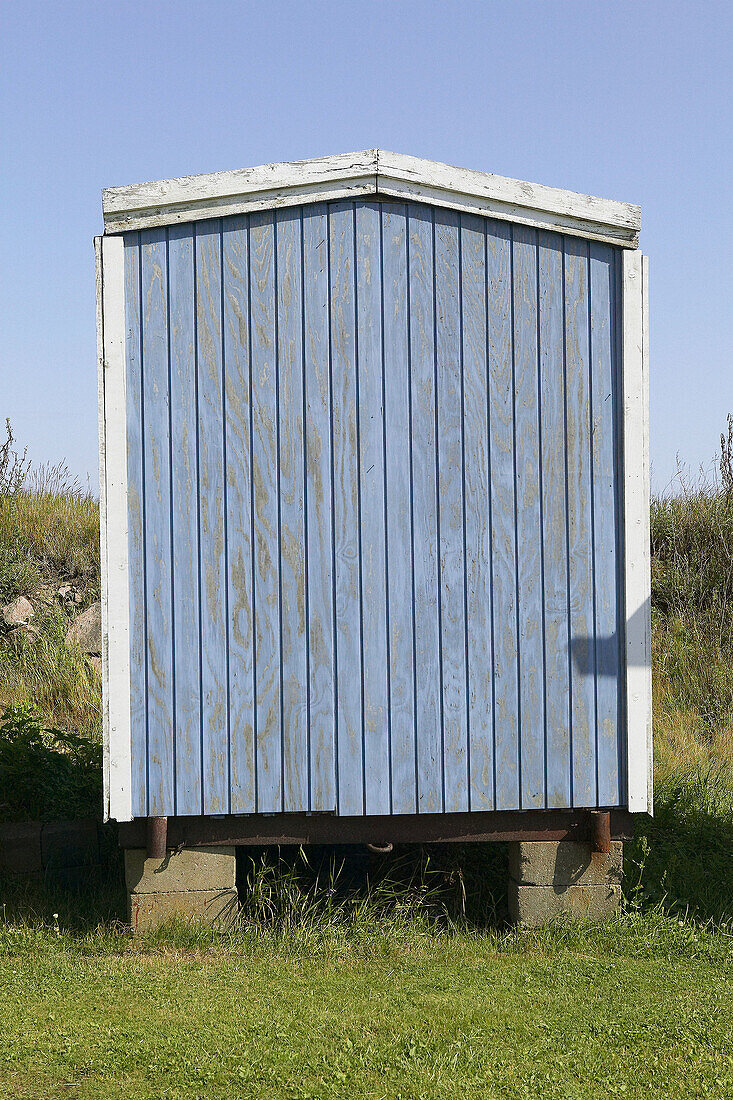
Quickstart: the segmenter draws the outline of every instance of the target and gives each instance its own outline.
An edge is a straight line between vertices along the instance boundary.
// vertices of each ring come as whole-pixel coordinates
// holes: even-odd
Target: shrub
[[[0,820],[59,820],[100,815],[102,802],[102,745],[72,733],[45,727],[42,718],[31,704],[7,707],[0,722]]]

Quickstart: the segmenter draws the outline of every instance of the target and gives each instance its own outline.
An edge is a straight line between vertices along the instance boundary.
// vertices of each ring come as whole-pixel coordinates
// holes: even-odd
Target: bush
[[[0,723],[0,820],[60,820],[100,815],[102,803],[102,749],[99,744],[69,732],[44,727],[42,718],[32,705],[20,705],[7,708]]]

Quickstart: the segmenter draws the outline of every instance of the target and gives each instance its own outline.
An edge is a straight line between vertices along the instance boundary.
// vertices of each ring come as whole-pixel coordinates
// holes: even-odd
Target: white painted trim
[[[102,716],[103,738],[103,820],[109,820],[109,721],[108,698],[108,623],[107,576],[106,445],[103,312],[102,293],[103,280],[102,263],[102,237],[94,237],[96,279],[97,378],[98,382],[98,435],[99,457],[99,513],[100,535],[101,605],[102,635]]]
[[[403,201],[423,202],[581,236],[631,248],[637,247],[640,224],[640,207],[632,205],[380,150],[368,150],[359,152],[211,174],[105,189],[102,198],[106,234],[304,203],[377,195]]]
[[[131,741],[127,474],[124,254],[124,241],[118,237],[106,237],[101,239],[101,270],[103,369],[102,389],[104,396],[103,427],[100,431],[100,439],[104,438],[105,507],[100,519],[104,529],[103,544],[106,555],[103,578],[103,606],[106,618],[106,668],[103,662],[105,705],[108,725],[106,760],[109,817],[121,821],[131,820]]]
[[[636,812],[651,811],[651,742],[652,736],[651,647],[650,517],[648,414],[648,362],[645,282],[648,268],[644,257],[637,251],[625,251],[622,256],[622,324],[624,536],[626,651],[627,796],[629,810]]]
[[[649,377],[650,364],[649,303],[649,258],[642,255],[642,273],[643,283],[642,306],[643,338],[642,346],[645,441],[645,468],[650,478],[650,460],[649,437],[650,424],[649,397],[650,384]],[[652,815],[654,807],[653,786],[653,708],[651,617],[651,577],[649,577],[649,608],[646,625],[648,640],[648,663],[646,671],[647,723],[647,812]],[[646,550],[651,571],[650,522],[647,526],[647,545]],[[650,486],[647,482],[646,491],[647,515],[650,511]]]

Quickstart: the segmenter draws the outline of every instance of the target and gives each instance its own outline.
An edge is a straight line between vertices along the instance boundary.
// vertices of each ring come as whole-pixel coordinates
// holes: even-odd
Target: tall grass
[[[33,468],[24,454],[12,451],[13,437],[8,423],[6,443],[0,449],[0,604],[22,595],[30,598],[35,612],[31,631],[0,634],[0,714],[10,706],[32,704],[39,709],[47,726],[78,733],[99,740],[101,732],[101,705],[99,677],[80,651],[65,646],[65,636],[70,624],[69,615],[54,597],[61,582],[73,581],[83,592],[82,608],[100,595],[99,507],[88,488],[84,488],[63,462]]]

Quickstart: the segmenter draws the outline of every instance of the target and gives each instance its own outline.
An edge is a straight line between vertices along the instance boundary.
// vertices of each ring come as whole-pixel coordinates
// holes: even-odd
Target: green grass
[[[247,932],[218,937],[181,928],[136,944],[123,934],[102,931],[81,939],[21,928],[0,934],[0,1091],[7,1097],[148,1098],[370,1098],[537,1097],[678,1096],[723,1098],[733,1096],[733,987],[729,943],[716,934],[634,914],[604,930],[558,928],[533,935],[437,935],[393,925],[357,930],[320,944]]]

